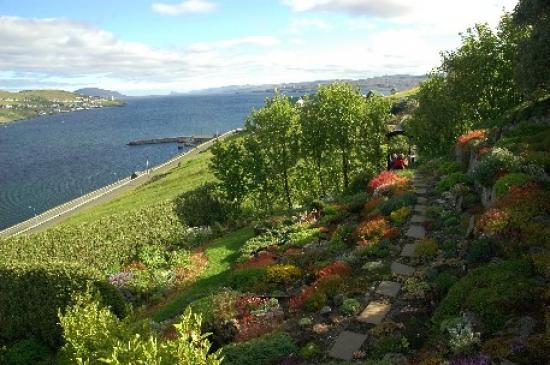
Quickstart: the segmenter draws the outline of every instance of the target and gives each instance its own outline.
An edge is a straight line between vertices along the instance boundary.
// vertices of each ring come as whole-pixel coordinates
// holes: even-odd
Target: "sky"
[[[441,51],[456,48],[460,41],[459,33],[478,22],[487,22],[495,27],[504,10],[512,11],[518,0],[165,0],[0,0],[0,89],[14,90],[43,88],[73,90],[83,87],[97,87],[119,91],[128,95],[167,94],[173,91],[182,92],[220,86],[308,81],[332,79],[355,79],[397,74],[423,75],[439,64]]]

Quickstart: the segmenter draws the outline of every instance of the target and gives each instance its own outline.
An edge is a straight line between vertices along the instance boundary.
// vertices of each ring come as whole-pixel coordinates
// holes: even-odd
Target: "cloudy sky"
[[[439,51],[456,47],[460,39],[458,33],[477,22],[488,22],[495,26],[504,8],[511,11],[518,0],[216,0],[0,0],[0,89],[58,88],[72,90],[82,87],[98,87],[120,91],[130,95],[158,94],[234,84],[255,84],[303,81],[338,78],[360,78],[392,74],[424,74],[439,63]]]

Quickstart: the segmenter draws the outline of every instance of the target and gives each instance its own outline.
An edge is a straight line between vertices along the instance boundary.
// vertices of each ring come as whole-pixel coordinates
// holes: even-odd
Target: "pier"
[[[212,139],[218,137],[215,135],[213,136],[190,136],[170,137],[149,139],[145,139],[132,141],[127,144],[132,146],[152,144],[173,143],[177,143],[195,146],[206,142]]]

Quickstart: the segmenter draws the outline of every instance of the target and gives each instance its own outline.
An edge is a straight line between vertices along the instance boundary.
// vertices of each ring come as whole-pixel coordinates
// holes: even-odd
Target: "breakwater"
[[[176,143],[180,143],[188,145],[197,145],[208,141],[212,139],[217,137],[215,136],[181,136],[179,137],[171,137],[148,139],[144,139],[132,141],[127,144],[130,146],[144,145],[151,144]]]

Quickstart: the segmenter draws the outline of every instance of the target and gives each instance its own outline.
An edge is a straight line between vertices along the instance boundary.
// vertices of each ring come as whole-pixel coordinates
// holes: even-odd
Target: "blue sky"
[[[511,11],[517,0],[335,0],[97,0],[93,1],[31,0],[0,0],[0,89],[59,88],[71,90],[84,86],[93,86],[119,90],[131,95],[183,91],[234,84],[255,84],[303,81],[338,78],[361,78],[389,74],[424,74],[439,62],[439,51],[456,47],[459,41],[458,32],[480,21],[495,25],[504,8]]]

